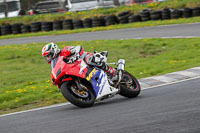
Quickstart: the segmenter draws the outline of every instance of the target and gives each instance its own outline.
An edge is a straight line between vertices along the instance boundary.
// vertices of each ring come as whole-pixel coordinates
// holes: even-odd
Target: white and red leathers
[[[64,58],[65,58],[71,62],[73,62],[79,58],[83,58],[86,63],[91,66],[95,66],[103,70],[109,74],[112,74],[110,75],[115,76],[116,73],[114,68],[113,68],[107,64],[106,65],[107,57],[107,51],[106,51],[99,53],[84,52],[84,50],[82,46],[68,46],[64,47],[59,53],[59,56],[64,56]]]

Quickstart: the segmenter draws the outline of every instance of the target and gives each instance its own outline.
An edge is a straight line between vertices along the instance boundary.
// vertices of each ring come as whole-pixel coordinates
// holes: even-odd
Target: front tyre
[[[141,88],[139,83],[137,79],[131,74],[129,72],[123,71],[123,75],[122,79],[120,83],[120,92],[119,94],[126,97],[132,98],[138,96],[140,94]]]
[[[71,103],[79,107],[85,108],[86,107],[90,107],[94,104],[95,100],[95,97],[91,87],[89,86],[91,85],[85,84],[80,83],[82,84],[80,84],[83,89],[82,91],[79,91],[77,86],[76,85],[73,81],[66,81],[68,82],[64,82],[61,86],[61,91],[64,97]]]

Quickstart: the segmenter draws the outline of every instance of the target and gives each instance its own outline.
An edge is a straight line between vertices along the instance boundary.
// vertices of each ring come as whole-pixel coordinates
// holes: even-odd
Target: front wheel
[[[61,86],[61,91],[64,97],[70,102],[75,105],[79,107],[85,108],[86,107],[90,107],[94,104],[95,100],[95,97],[93,92],[90,86],[91,85],[85,84],[80,83],[80,84],[83,89],[82,91],[79,91],[78,87],[76,85],[73,81],[67,81],[69,82],[64,82]]]
[[[131,74],[129,72],[123,71],[123,75],[122,79],[120,83],[120,92],[119,94],[126,97],[132,98],[138,96],[140,94],[141,88],[139,83],[137,79]]]

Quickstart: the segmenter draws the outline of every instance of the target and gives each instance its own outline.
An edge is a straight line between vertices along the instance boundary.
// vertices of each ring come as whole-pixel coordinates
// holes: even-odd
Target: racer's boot
[[[110,75],[111,78],[110,78],[113,83],[117,82],[119,78],[117,71],[118,70],[116,70],[107,64],[105,63],[103,64],[101,69],[102,69],[109,75]]]

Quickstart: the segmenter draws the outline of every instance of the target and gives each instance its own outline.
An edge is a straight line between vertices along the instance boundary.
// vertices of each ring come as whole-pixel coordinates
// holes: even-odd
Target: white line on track
[[[8,116],[15,115],[23,113],[36,111],[41,110],[53,108],[63,106],[71,104],[67,102],[67,103],[58,104],[44,107],[33,109],[23,111],[11,113],[2,115],[0,115],[0,119],[2,117]],[[154,88],[164,86],[178,83],[191,80],[200,78],[200,76],[196,76],[198,77],[194,77],[187,79],[177,81],[164,84],[153,86],[145,88],[142,88],[142,90],[145,90]]]

